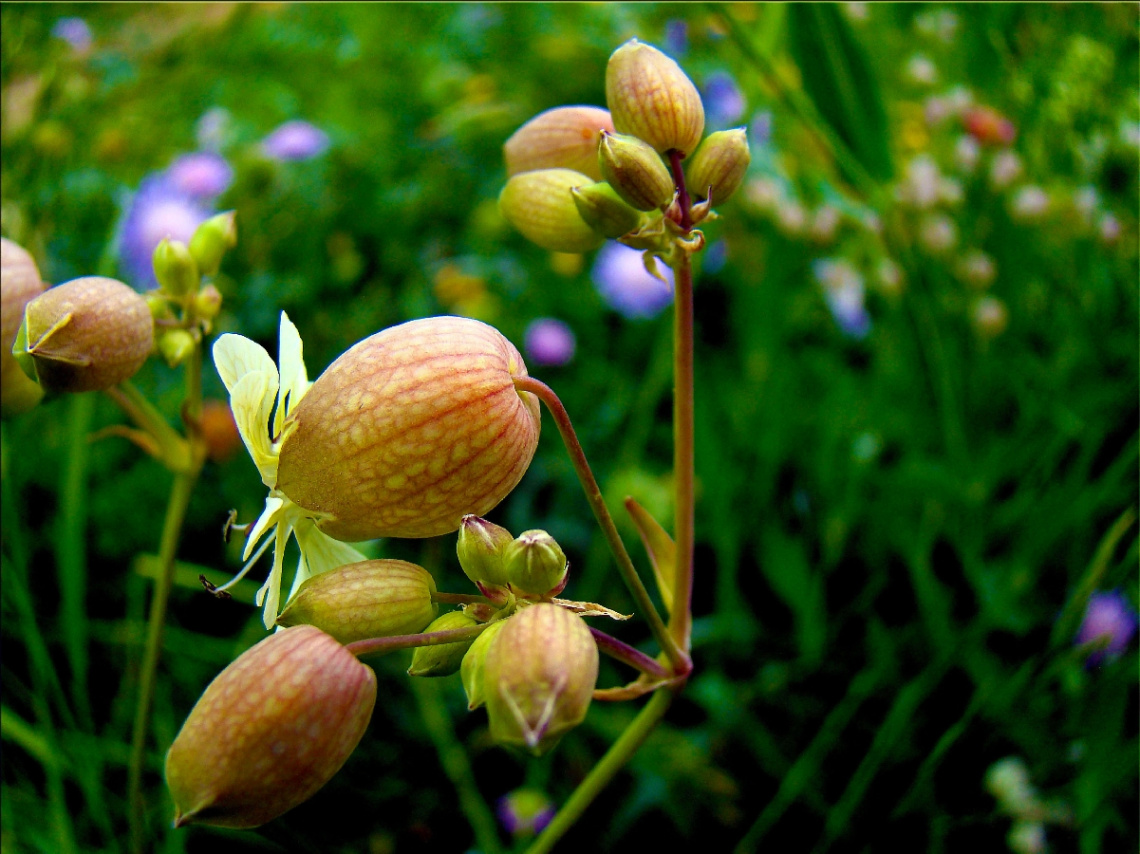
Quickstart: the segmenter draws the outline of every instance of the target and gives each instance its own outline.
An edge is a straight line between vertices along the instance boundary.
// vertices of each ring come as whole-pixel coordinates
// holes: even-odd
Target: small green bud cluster
[[[711,214],[711,206],[726,201],[742,184],[750,159],[744,128],[714,133],[703,141],[705,111],[696,87],[680,67],[656,48],[633,39],[614,52],[607,65],[605,85],[608,110],[596,107],[561,107],[543,112],[519,128],[503,146],[509,180],[498,198],[501,214],[528,239],[547,250],[562,252],[585,252],[600,246],[604,239],[617,239],[669,259],[672,241]],[[674,171],[686,157],[685,186],[698,204],[681,211]],[[685,246],[691,252],[704,244],[698,238]]]
[[[153,268],[160,288],[148,297],[156,323],[156,350],[171,367],[184,363],[200,344],[204,335],[208,333],[221,307],[221,295],[216,286],[202,281],[216,276],[225,252],[237,245],[235,211],[218,214],[202,223],[191,237],[189,244],[164,238],[153,253]]]
[[[559,594],[566,585],[568,562],[562,548],[546,531],[532,529],[514,538],[507,529],[473,515],[465,516],[459,531],[457,555],[464,573],[493,601],[505,602],[508,595],[526,599],[548,599]]]

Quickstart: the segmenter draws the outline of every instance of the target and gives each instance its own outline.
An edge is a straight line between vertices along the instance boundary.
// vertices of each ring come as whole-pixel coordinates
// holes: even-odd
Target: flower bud
[[[458,537],[457,554],[462,569],[469,579],[478,585],[491,585],[506,588],[507,578],[502,559],[503,549],[512,542],[513,538],[509,530],[474,515],[468,515],[463,518]]]
[[[193,257],[201,274],[205,276],[216,276],[225,252],[236,245],[237,239],[235,211],[228,211],[214,216],[199,225],[190,240],[189,251]]]
[[[184,362],[194,351],[196,343],[192,334],[184,329],[174,328],[163,331],[159,337],[158,350],[169,366],[176,367]]]
[[[79,392],[105,389],[134,376],[152,350],[154,325],[149,307],[143,296],[119,281],[102,277],[84,277],[49,289],[28,303],[13,351],[24,370],[39,381],[46,391]]]
[[[411,665],[407,674],[414,676],[447,676],[458,672],[462,661],[475,639],[451,643],[417,647],[414,651]],[[440,616],[424,629],[424,633],[436,632],[467,628],[477,625],[477,621],[462,611],[450,611]]]
[[[400,560],[385,559],[361,561],[310,577],[302,584],[277,619],[278,626],[314,625],[343,644],[365,639],[418,633],[435,618],[439,607],[431,600],[437,586],[429,572],[414,564]]]
[[[599,165],[605,179],[623,200],[638,210],[647,211],[661,208],[669,204],[673,197],[675,190],[673,179],[665,165],[653,147],[633,136],[604,133],[599,148]]]
[[[684,157],[696,150],[704,131],[704,110],[697,88],[676,63],[652,46],[632,39],[612,53],[607,66],[605,84],[607,103],[617,132],[632,135],[646,142],[662,155],[674,148]]]
[[[485,703],[484,680],[484,668],[487,652],[493,640],[500,630],[509,622],[509,618],[490,624],[475,640],[464,656],[460,667],[461,679],[469,702],[468,709],[472,711]]]
[[[174,297],[181,297],[198,289],[199,281],[199,273],[197,264],[189,249],[185,243],[163,238],[156,247],[153,254],[153,264],[155,276],[164,293]]]
[[[4,415],[14,415],[31,409],[43,395],[43,389],[23,373],[12,354],[12,348],[24,315],[25,306],[34,298],[43,292],[46,287],[30,254],[17,244],[5,238],[0,238],[0,295],[3,299],[0,314],[0,407]]]
[[[592,635],[582,619],[557,605],[540,603],[524,609],[506,620],[506,627],[497,634],[487,651],[484,663],[484,690],[492,738],[499,743],[521,747],[536,755],[546,752],[567,732],[583,720],[590,704],[598,672],[598,650]]]
[[[174,825],[203,824],[235,828],[252,828],[266,823],[308,799],[335,775],[358,744],[369,723],[376,697],[376,675],[332,638],[312,626],[301,626],[271,635],[241,655],[215,678],[195,705],[166,756],[165,777],[176,807]]]
[[[381,537],[426,538],[458,530],[464,515],[488,513],[513,489],[528,468],[538,441],[540,421],[537,397],[516,390],[512,380],[528,375],[519,351],[491,326],[461,317],[434,317],[402,324],[371,336],[344,353],[314,383],[285,420],[275,486],[297,505],[313,513],[321,530],[333,538],[352,542]]]
[[[202,319],[209,321],[214,319],[220,311],[222,300],[222,295],[214,285],[210,284],[202,287],[194,299],[194,309],[197,316]]]
[[[581,187],[572,188],[571,193],[579,213],[589,226],[606,238],[615,239],[635,230],[641,221],[639,212],[625,203],[615,190],[605,181]]]
[[[502,560],[511,589],[521,594],[543,595],[561,588],[565,583],[568,566],[567,558],[559,545],[547,532],[540,530],[531,530],[522,533],[504,548]]]
[[[741,185],[750,162],[750,153],[744,127],[712,133],[702,142],[686,169],[688,190],[700,199],[710,199],[713,205],[723,204]]]
[[[528,239],[543,248],[556,252],[582,253],[598,248],[605,239],[588,225],[579,213],[570,189],[594,183],[589,176],[569,169],[551,168],[517,174],[509,179],[499,196],[499,207],[503,217]]]
[[[506,142],[503,147],[508,177],[524,172],[552,168],[566,168],[585,174],[597,182],[601,178],[597,158],[598,139],[602,131],[614,132],[613,124],[608,110],[591,106],[566,106],[548,110],[535,116],[516,131]]]

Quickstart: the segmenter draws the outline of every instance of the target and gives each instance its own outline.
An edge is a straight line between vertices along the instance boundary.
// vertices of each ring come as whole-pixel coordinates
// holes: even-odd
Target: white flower
[[[226,588],[245,575],[272,541],[274,548],[273,566],[268,578],[257,594],[256,603],[264,606],[263,617],[266,628],[272,628],[279,612],[283,557],[290,535],[295,535],[301,550],[301,558],[289,596],[309,577],[348,563],[364,560],[364,555],[351,547],[329,537],[317,529],[312,513],[299,507],[276,488],[278,459],[287,417],[310,387],[303,361],[302,343],[297,330],[283,311],[281,317],[279,351],[280,372],[264,348],[243,336],[232,334],[221,335],[212,347],[215,365],[230,395],[230,404],[242,438],[269,492],[263,513],[250,528],[243,557],[247,562]],[[264,545],[253,554],[259,540],[271,533]]]

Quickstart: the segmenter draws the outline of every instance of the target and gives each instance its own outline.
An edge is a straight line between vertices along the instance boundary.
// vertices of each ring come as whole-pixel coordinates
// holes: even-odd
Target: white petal
[[[235,386],[246,374],[253,372],[263,372],[272,376],[273,397],[277,395],[278,375],[277,368],[265,349],[256,343],[240,335],[229,333],[220,336],[213,345],[213,356],[216,368],[228,391],[232,394]]]
[[[287,520],[282,520],[275,532],[275,542],[273,566],[269,576],[264,584],[257,594],[256,600],[259,605],[264,599],[263,622],[267,629],[272,629],[276,622],[280,600],[280,591],[284,553],[291,533],[291,526]]]
[[[347,544],[331,538],[319,529],[312,520],[305,518],[297,522],[294,532],[301,550],[302,562],[289,595],[290,600],[302,582],[308,578],[348,564],[366,560],[365,555]]]
[[[273,435],[275,439],[279,439],[284,421],[289,411],[297,405],[307,390],[309,385],[303,359],[303,345],[297,329],[282,311],[279,340],[280,388],[278,404],[274,418]]]
[[[246,544],[243,554],[243,560],[246,560],[267,530],[280,522],[283,515],[282,509],[286,502],[281,498],[271,495],[266,498],[265,508],[248,535]]]
[[[273,396],[276,374],[271,376],[263,372],[250,372],[241,378],[233,388],[231,396],[231,408],[242,439],[266,486],[272,489],[276,485],[277,455],[268,433],[268,424],[273,402]]]

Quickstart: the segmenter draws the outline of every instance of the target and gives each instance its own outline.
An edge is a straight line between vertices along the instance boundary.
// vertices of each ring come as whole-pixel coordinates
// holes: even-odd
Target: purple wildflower
[[[524,337],[524,347],[528,360],[537,366],[561,366],[570,362],[573,358],[576,346],[575,334],[567,324],[554,318],[541,318],[534,321],[527,327]]]
[[[871,327],[871,320],[864,304],[865,291],[863,278],[848,261],[820,257],[812,265],[814,276],[823,288],[825,299],[837,324],[843,333],[852,338],[861,339],[866,337]]]
[[[188,243],[195,230],[211,213],[199,202],[174,185],[166,174],[157,174],[144,179],[133,199],[123,224],[119,242],[119,258],[129,280],[142,291],[158,287],[151,267],[154,250],[163,237]]]
[[[729,127],[743,116],[746,108],[744,96],[731,76],[723,72],[716,72],[708,78],[702,98],[705,110],[706,126],[712,130],[720,130]]]
[[[659,262],[658,268],[667,281],[662,281],[653,276],[645,269],[642,258],[642,252],[618,243],[609,242],[598,252],[591,276],[605,303],[627,318],[653,318],[666,308],[673,300],[673,271]]]
[[[264,153],[272,159],[284,161],[301,161],[311,159],[324,153],[329,146],[329,135],[311,123],[301,120],[293,120],[280,125],[263,140],[262,145]]]
[[[90,27],[84,19],[77,17],[66,17],[56,21],[51,31],[53,36],[66,42],[77,54],[85,54],[90,50],[93,44],[93,37]]]
[[[212,107],[200,117],[195,127],[195,133],[198,146],[202,151],[217,152],[224,147],[228,138],[232,119],[229,112],[225,109],[220,107]]]
[[[771,140],[773,127],[773,117],[771,111],[763,110],[754,114],[749,125],[749,138],[754,146],[764,146],[769,144]]]
[[[514,836],[528,837],[541,832],[551,820],[556,812],[549,799],[544,793],[533,789],[518,789],[501,798],[498,802],[496,812],[504,827]]]
[[[1088,665],[1095,666],[1120,656],[1127,648],[1138,627],[1137,614],[1125,596],[1119,590],[1106,593],[1095,593],[1090,596],[1082,623],[1077,633],[1076,644],[1081,645],[1099,641],[1105,644],[1103,648],[1091,654],[1088,659]]]
[[[210,152],[197,152],[179,157],[167,170],[166,175],[172,185],[192,198],[201,199],[211,199],[221,195],[231,184],[234,176],[233,169],[221,155]]]
[[[667,53],[674,58],[681,58],[686,53],[688,46],[688,25],[684,20],[672,19],[665,24],[664,46]]]

